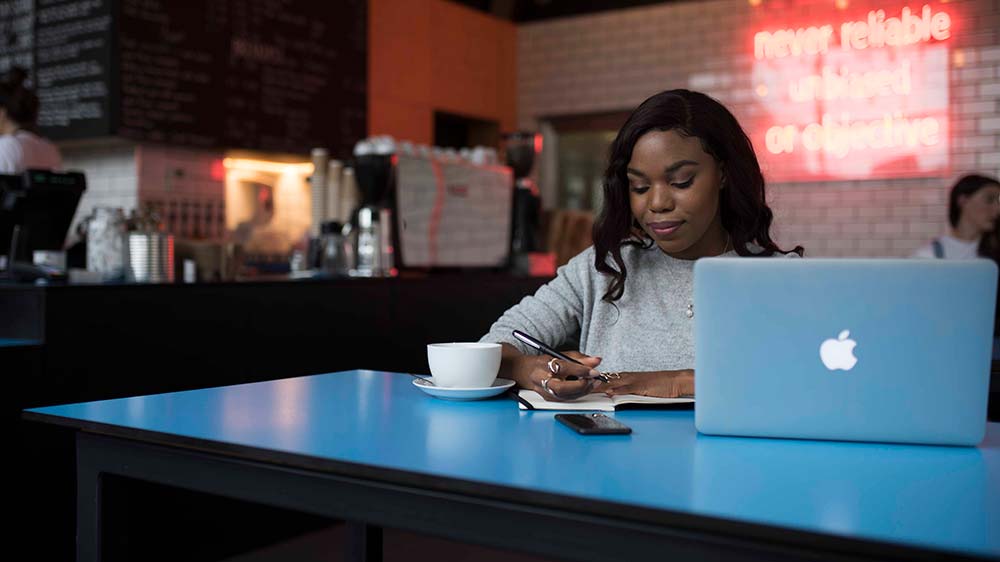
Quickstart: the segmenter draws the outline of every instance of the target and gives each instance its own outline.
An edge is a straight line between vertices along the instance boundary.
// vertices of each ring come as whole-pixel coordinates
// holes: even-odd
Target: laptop
[[[983,440],[986,424],[998,269],[990,260],[820,259],[712,258],[697,261],[694,270],[696,428],[703,434],[975,446]]]

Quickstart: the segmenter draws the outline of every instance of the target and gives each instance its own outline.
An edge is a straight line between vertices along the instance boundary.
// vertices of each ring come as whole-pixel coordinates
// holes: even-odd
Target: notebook
[[[644,406],[659,405],[694,404],[694,398],[664,398],[652,397],[630,394],[610,397],[600,393],[589,394],[576,400],[561,402],[547,401],[539,394],[533,390],[521,389],[518,394],[520,398],[530,404],[530,408],[524,403],[519,400],[519,408],[523,410],[533,409],[542,410],[581,411],[614,411],[622,406],[631,405],[640,405]]]
[[[694,268],[696,428],[704,434],[963,445],[978,445],[985,433],[998,267],[990,260],[812,259],[792,260],[733,258],[699,259]]]

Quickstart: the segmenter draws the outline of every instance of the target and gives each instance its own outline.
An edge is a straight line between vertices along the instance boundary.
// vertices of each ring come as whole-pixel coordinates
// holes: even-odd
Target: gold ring
[[[554,374],[558,374],[560,370],[561,366],[558,362],[556,358],[552,358],[548,363],[548,367],[550,371]]]

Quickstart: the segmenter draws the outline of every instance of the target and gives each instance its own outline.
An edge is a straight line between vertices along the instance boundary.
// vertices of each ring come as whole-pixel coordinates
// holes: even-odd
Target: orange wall
[[[516,29],[514,24],[444,0],[369,0],[369,60],[368,123],[369,135],[388,134],[398,139],[428,144],[433,143],[433,111],[438,110],[478,118],[499,121],[501,132],[512,131],[516,125]]]

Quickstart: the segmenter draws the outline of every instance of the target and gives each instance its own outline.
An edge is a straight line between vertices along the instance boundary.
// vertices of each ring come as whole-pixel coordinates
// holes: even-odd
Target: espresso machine
[[[511,267],[516,272],[527,273],[529,269],[528,254],[542,250],[539,233],[541,210],[541,200],[539,190],[531,176],[536,156],[536,133],[520,131],[503,135],[503,149],[506,163],[513,171],[515,182],[513,208],[513,220],[511,232]]]

